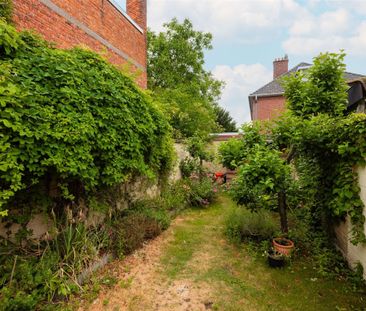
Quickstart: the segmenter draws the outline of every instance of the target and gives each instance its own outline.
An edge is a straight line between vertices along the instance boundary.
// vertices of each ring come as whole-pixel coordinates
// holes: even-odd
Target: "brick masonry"
[[[285,109],[285,98],[282,96],[271,96],[269,97],[258,97],[258,98],[253,104],[252,120],[265,120],[272,119],[280,115]]]
[[[275,59],[273,62],[273,79],[275,79],[281,75],[287,72],[288,72],[288,63],[289,61],[286,55],[284,58]]]
[[[127,0],[127,11],[132,21],[124,15],[108,0],[14,0],[14,20],[18,29],[32,29],[49,41],[55,42],[59,48],[70,48],[76,46],[82,46],[90,48],[104,55],[109,61],[118,66],[125,66],[129,64],[128,68],[137,74],[137,82],[142,88],[146,88],[147,83],[146,68],[146,50],[147,46],[146,39],[146,0]]]

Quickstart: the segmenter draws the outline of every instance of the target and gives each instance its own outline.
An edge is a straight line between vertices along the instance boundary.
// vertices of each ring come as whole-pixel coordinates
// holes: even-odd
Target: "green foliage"
[[[296,74],[284,79],[285,96],[287,100],[288,106],[295,115],[307,118],[310,116],[325,113],[335,117],[343,114],[347,106],[347,86],[344,77],[345,66],[343,62],[346,53],[340,53],[325,53],[318,56],[313,60],[314,64],[308,70],[297,72]]]
[[[211,155],[207,150],[208,137],[194,136],[192,137],[188,138],[186,142],[188,152],[190,153],[191,157],[199,159],[199,160],[201,164],[203,160],[207,161],[211,160]]]
[[[291,181],[290,168],[281,157],[281,153],[278,151],[257,145],[251,151],[245,159],[239,169],[237,178],[234,181],[231,190],[234,199],[241,205],[245,205],[249,208],[255,210],[265,207],[269,208],[276,206],[277,193],[288,188]]]
[[[43,176],[50,174],[54,176],[64,196],[72,200],[77,194],[70,189],[70,183],[79,182],[86,191],[94,191],[101,187],[114,185],[128,180],[131,175],[145,175],[151,177],[168,172],[171,164],[172,147],[169,124],[155,103],[137,88],[133,82],[112,65],[93,52],[80,49],[60,50],[52,47],[40,39],[27,33],[16,33],[15,28],[0,22],[0,84],[1,92],[0,103],[2,110],[0,117],[1,132],[0,137],[1,152],[0,169],[0,206],[4,204],[21,189],[37,184]]]
[[[202,207],[207,205],[214,201],[216,195],[217,189],[215,188],[211,179],[207,177],[203,177],[205,178],[187,180],[187,184],[186,186],[188,193],[188,201],[189,205]]]
[[[241,129],[242,131],[242,137],[237,139],[231,139],[226,142],[221,144],[219,148],[219,157],[222,164],[226,167],[230,169],[236,169],[248,155],[251,151],[253,147],[257,145],[262,146],[266,145],[266,141],[265,136],[261,133],[262,129],[262,125],[259,123],[249,123],[243,125]]]
[[[0,20],[2,19],[6,21],[7,23],[11,23],[12,22],[13,6],[13,0],[1,0],[0,5]]]
[[[244,208],[236,208],[228,215],[225,224],[225,234],[232,242],[239,243],[244,241],[253,240],[257,242],[271,239],[274,235],[277,230],[277,226],[272,216],[269,212],[265,210],[261,210],[257,212],[252,212]]]
[[[272,124],[271,129],[271,139],[275,145],[282,149],[292,150],[295,156],[294,161],[301,191],[299,195],[302,202],[311,208],[313,217],[313,224],[318,227],[327,219],[344,219],[348,214],[352,221],[352,243],[366,242],[363,225],[364,221],[363,211],[364,205],[359,195],[360,191],[357,173],[354,169],[356,165],[365,166],[366,146],[366,116],[362,114],[352,114],[344,116],[347,101],[346,84],[343,77],[345,67],[343,63],[344,53],[337,54],[327,53],[320,55],[314,59],[314,65],[306,72],[287,78],[284,84],[285,91],[290,111]]]
[[[224,132],[236,132],[237,130],[236,122],[233,119],[230,115],[228,111],[227,111],[223,108],[219,106],[216,106],[215,109],[216,117],[217,117],[216,121],[218,125],[219,124]]]
[[[187,199],[189,195],[187,191],[188,188],[186,184],[186,179],[183,179],[167,185],[163,188],[161,195],[161,199],[162,205],[164,209],[173,213],[177,213],[184,209],[188,207],[188,201]]]
[[[211,48],[212,35],[194,30],[191,22],[187,18],[180,24],[176,18],[164,25],[165,31],[157,34],[151,31],[148,32],[148,86],[154,93],[155,98],[162,103],[165,114],[170,118],[170,123],[174,129],[176,137],[190,137],[198,133],[209,133],[219,129],[216,121],[217,117],[215,108],[221,93],[222,82],[214,79],[211,73],[204,69],[204,51]]]
[[[44,302],[66,297],[72,293],[77,292],[81,289],[77,276],[95,260],[100,250],[107,246],[105,231],[95,228],[88,231],[82,223],[77,225],[67,222],[66,224],[58,227],[58,233],[52,241],[44,241],[36,246],[29,246],[17,249],[14,245],[8,245],[3,242],[2,247],[3,252],[7,251],[12,256],[0,256],[0,271],[1,275],[0,284],[0,295],[2,302],[0,310],[22,310],[45,309]]]
[[[189,178],[194,174],[195,174],[199,175],[201,171],[201,166],[199,162],[199,160],[200,159],[187,157],[181,161],[179,165],[180,171],[183,178]]]
[[[219,159],[223,166],[229,169],[233,170],[237,168],[241,163],[243,159],[243,141],[239,139],[235,138],[231,138],[231,139],[224,143],[220,144],[218,152],[219,152]]]
[[[152,199],[146,199],[138,201],[133,205],[132,213],[139,213],[143,215],[152,220],[156,221],[161,230],[166,230],[170,226],[171,218],[165,202],[163,197],[159,197]]]

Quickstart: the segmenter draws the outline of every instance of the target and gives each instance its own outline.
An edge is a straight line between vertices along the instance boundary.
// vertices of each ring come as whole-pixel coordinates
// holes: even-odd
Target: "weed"
[[[119,283],[119,286],[124,289],[126,289],[130,287],[133,281],[133,279],[134,278],[130,277],[129,278],[121,280]]]

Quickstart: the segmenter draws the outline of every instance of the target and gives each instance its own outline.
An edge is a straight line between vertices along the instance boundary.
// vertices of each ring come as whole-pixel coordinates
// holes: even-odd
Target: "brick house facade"
[[[280,79],[284,76],[294,73],[300,70],[305,70],[311,66],[311,64],[305,63],[301,63],[288,71],[288,59],[286,55],[284,58],[275,59],[273,63],[273,80],[256,91],[249,95],[249,101],[251,117],[252,120],[265,120],[272,119],[280,115],[285,109],[285,104],[284,91],[280,83]],[[348,82],[357,80],[365,76],[347,72],[345,74],[345,78]]]
[[[14,21],[18,29],[32,29],[49,41],[55,42],[59,48],[70,48],[74,46],[86,46],[105,55],[108,60],[116,65],[131,64],[131,70],[138,73],[137,83],[144,89],[147,85],[146,64],[147,60],[146,23],[146,0],[126,0],[126,12],[119,7],[117,0],[14,0]]]

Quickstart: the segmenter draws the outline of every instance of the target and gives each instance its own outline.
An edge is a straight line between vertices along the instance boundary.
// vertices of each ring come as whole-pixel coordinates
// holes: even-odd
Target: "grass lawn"
[[[186,212],[184,216],[185,220],[177,224],[173,232],[174,237],[166,247],[161,258],[161,273],[168,280],[191,280],[198,286],[207,286],[211,288],[213,298],[208,307],[214,310],[353,310],[366,310],[366,292],[354,292],[351,285],[345,281],[321,277],[313,267],[309,258],[297,257],[285,268],[281,269],[268,268],[266,257],[255,254],[248,245],[236,246],[226,241],[223,232],[223,223],[225,218],[232,209],[236,208],[234,203],[226,197],[220,197],[219,202],[204,210],[191,210]]]

